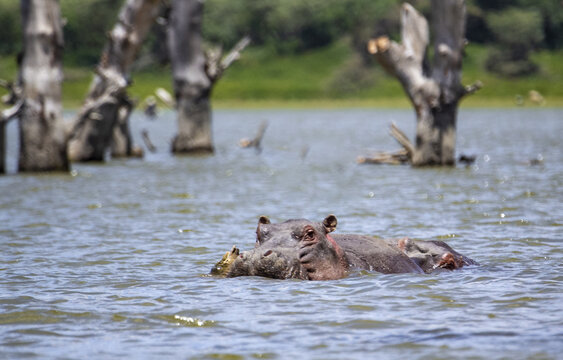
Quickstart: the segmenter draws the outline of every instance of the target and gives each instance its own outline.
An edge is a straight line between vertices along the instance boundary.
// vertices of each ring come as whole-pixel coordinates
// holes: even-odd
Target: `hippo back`
[[[359,235],[343,234],[331,234],[330,236],[340,245],[345,252],[351,268],[370,270],[388,274],[397,273],[424,273],[424,271],[411,259],[397,247],[392,245],[382,239]]]

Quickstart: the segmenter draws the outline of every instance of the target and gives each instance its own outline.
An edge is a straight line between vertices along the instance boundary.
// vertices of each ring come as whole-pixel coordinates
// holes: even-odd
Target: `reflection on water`
[[[386,129],[393,120],[412,137],[415,119],[410,111],[352,110],[330,111],[218,111],[215,115],[215,157],[173,157],[168,152],[175,125],[171,113],[153,122],[138,115],[133,119],[133,132],[141,144],[140,129],[146,128],[158,151],[147,154],[144,160],[117,160],[104,164],[76,164],[71,175],[12,175],[0,177],[0,352],[4,358],[205,358],[373,358],[376,351],[378,358],[558,358],[563,350],[562,238],[563,156],[560,138],[563,129],[560,110],[462,110],[459,119],[458,152],[478,155],[474,166],[449,169],[413,169],[408,167],[356,165],[355,157],[377,150],[392,150],[397,148]],[[330,213],[338,215],[340,232],[445,240],[461,252],[480,262],[482,266],[432,275],[384,275],[362,271],[340,281],[312,282],[255,278],[219,279],[207,276],[212,265],[235,244],[244,250],[253,246],[258,215],[267,214],[275,221],[298,217],[320,220]],[[269,121],[261,154],[238,148],[239,139],[253,135],[263,119]],[[9,125],[9,168],[15,169],[14,125]],[[544,163],[531,167],[528,162],[541,156]]]

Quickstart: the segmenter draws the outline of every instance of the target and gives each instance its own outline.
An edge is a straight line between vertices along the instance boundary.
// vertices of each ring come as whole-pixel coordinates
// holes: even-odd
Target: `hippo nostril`
[[[270,250],[266,251],[263,255],[265,257],[266,257],[272,254],[272,250]]]

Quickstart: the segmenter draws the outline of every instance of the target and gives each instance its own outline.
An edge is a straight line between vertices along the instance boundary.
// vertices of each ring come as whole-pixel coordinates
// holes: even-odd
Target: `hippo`
[[[268,217],[262,215],[259,219],[256,234],[256,244],[254,249],[241,253],[235,245],[211,270],[211,274],[228,277],[249,276],[259,276],[277,279],[328,280],[343,279],[353,270],[368,270],[386,274],[407,273],[430,273],[438,269],[454,270],[464,266],[476,264],[473,260],[460,254],[442,241],[424,241],[407,238],[393,239],[384,239],[362,235],[346,234],[332,234],[337,225],[337,217],[331,214],[321,222],[314,222],[304,219],[291,219],[281,223],[271,223]]]

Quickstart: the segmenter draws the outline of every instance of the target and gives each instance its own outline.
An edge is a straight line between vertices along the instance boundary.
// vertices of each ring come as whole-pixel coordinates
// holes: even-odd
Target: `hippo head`
[[[437,269],[447,269],[452,270],[462,268],[463,266],[477,264],[473,260],[460,254],[454,250],[447,244],[442,241],[437,240],[423,241],[417,241],[407,238],[403,238],[398,240],[397,244],[399,248],[427,273],[429,273]]]
[[[335,241],[328,234],[336,228],[337,220],[334,215],[329,215],[321,222],[313,222],[303,219],[293,219],[280,223],[274,224],[265,216],[260,217],[256,232],[256,244],[254,249],[240,254],[233,260],[225,274],[229,277],[254,275],[280,279],[293,278],[315,280],[338,279],[346,276],[348,272],[348,263],[345,253]]]

